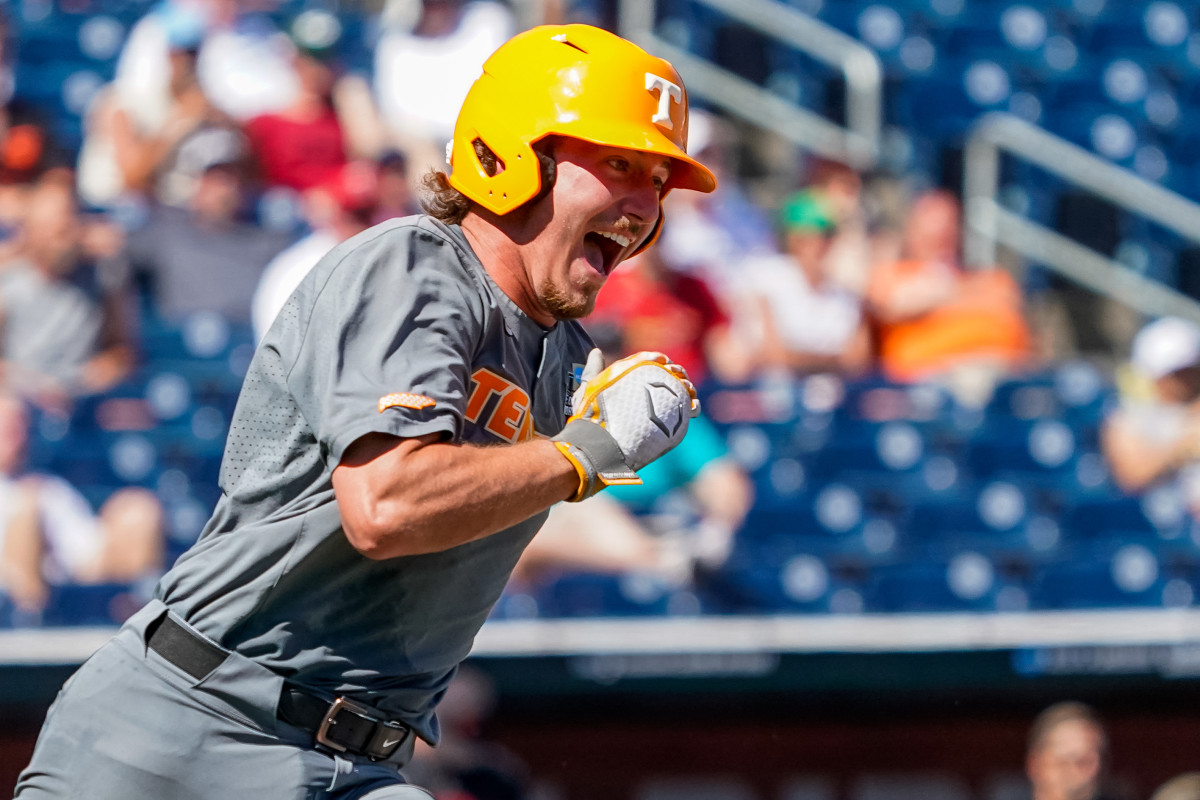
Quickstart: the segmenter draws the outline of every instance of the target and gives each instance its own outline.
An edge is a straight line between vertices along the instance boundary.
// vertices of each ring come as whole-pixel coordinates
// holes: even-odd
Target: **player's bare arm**
[[[449,444],[436,435],[404,439],[373,433],[356,441],[348,448],[332,479],[346,537],[359,552],[374,560],[441,551],[496,533],[528,518],[577,492],[577,472],[549,440],[537,440],[509,446],[485,447]]]

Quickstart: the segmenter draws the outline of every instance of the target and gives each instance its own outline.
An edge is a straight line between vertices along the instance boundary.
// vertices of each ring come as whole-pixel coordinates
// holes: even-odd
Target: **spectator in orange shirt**
[[[872,273],[867,292],[868,307],[876,324],[880,364],[885,376],[900,382],[940,381],[946,383],[963,403],[978,405],[987,401],[997,381],[1026,364],[1031,354],[1031,337],[1024,315],[1019,287],[1008,273],[998,269],[964,271],[959,258],[961,219],[958,201],[947,192],[937,191],[921,195],[912,206],[904,231],[903,260],[878,265]]]

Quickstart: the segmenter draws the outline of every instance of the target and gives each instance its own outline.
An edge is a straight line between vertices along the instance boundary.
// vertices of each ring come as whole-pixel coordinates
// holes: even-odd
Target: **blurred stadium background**
[[[1200,731],[1200,530],[1174,485],[1134,497],[1116,489],[1099,449],[1099,425],[1118,395],[1110,358],[1066,358],[1001,384],[983,408],[964,407],[943,387],[819,376],[709,388],[706,409],[756,486],[756,500],[727,563],[703,581],[680,589],[642,576],[568,575],[531,594],[508,595],[481,636],[473,662],[494,681],[498,698],[488,733],[527,762],[538,797],[739,800],[1002,800],[1023,796],[1024,736],[1037,710],[1069,697],[1098,707],[1110,728],[1113,783],[1129,797],[1146,797],[1165,778],[1197,766]],[[1011,264],[1028,292],[1069,277],[1148,316],[1171,313],[1197,318],[1200,174],[1200,5],[1184,0],[891,0],[672,0],[614,3],[580,0],[564,10],[611,26],[677,63],[697,104],[727,116],[744,136],[744,178],[761,199],[791,190],[804,153],[845,161],[867,174],[951,189],[965,200],[968,261]],[[83,400],[68,420],[50,413],[36,417],[32,464],[68,479],[97,505],[118,486],[148,486],[165,504],[172,556],[194,541],[214,501],[225,430],[254,343],[249,329],[212,314],[170,324],[146,309],[141,322],[142,360],[136,375],[112,392]],[[79,150],[89,99],[112,76],[125,35],[152,4],[138,0],[16,0],[6,4],[16,99],[39,111],[55,141],[69,154]],[[45,612],[33,621],[0,602],[0,790],[13,784],[56,688],[152,586],[58,586]],[[331,6],[349,33],[349,62],[369,71],[380,9],[349,3]],[[537,23],[554,3],[512,2],[519,24]],[[130,428],[119,422],[130,405],[150,409],[154,424]],[[290,0],[265,10],[281,23],[312,3]]]

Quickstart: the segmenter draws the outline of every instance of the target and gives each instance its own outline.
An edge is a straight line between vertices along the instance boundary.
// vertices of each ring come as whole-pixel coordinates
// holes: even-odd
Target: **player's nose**
[[[624,199],[622,206],[622,212],[651,227],[657,220],[660,210],[660,193],[653,178],[648,175],[645,180],[639,181],[630,190]]]

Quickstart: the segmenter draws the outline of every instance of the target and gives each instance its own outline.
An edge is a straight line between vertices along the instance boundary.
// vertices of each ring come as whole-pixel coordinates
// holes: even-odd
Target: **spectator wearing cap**
[[[340,243],[370,227],[378,199],[378,178],[375,164],[364,161],[353,161],[348,163],[320,184],[308,190],[303,196],[304,214],[312,232],[279,254],[267,265],[253,294],[252,307],[252,324],[257,339],[261,339],[298,285],[322,257]]]
[[[1127,493],[1139,493],[1153,486],[1174,481],[1178,482],[1194,514],[1200,516],[1200,326],[1183,318],[1167,317],[1149,323],[1134,337],[1121,403],[1106,419],[1101,430],[1102,449],[1115,481]]]
[[[746,331],[758,370],[800,373],[828,372],[854,375],[868,369],[871,357],[870,337],[858,296],[830,279],[828,257],[836,231],[834,211],[824,196],[809,189],[791,195],[782,207],[779,220],[784,253],[749,260],[745,267],[745,278],[739,303],[739,326]]]
[[[105,391],[123,380],[134,366],[134,349],[128,293],[116,273],[87,258],[84,246],[85,227],[69,183],[49,175],[32,190],[20,231],[20,253],[0,273],[0,385],[44,407],[66,410],[73,396]]]
[[[267,231],[241,221],[240,214],[245,204],[247,145],[239,133],[226,129],[208,129],[189,138],[179,155],[174,189],[187,199],[183,208],[160,204],[152,207],[143,226],[130,233],[122,259],[139,285],[147,286],[154,307],[165,319],[178,323],[195,312],[216,312],[238,325],[250,323],[250,299],[266,264],[289,243],[285,235]]]
[[[929,382],[945,384],[964,405],[978,406],[986,403],[998,381],[1028,366],[1032,356],[1031,339],[1020,289],[1009,273],[1000,269],[964,270],[960,260],[961,211],[956,197],[944,191],[930,191],[914,199],[904,226],[901,259],[876,265],[871,272],[866,294],[868,309],[875,325],[880,366],[887,377],[900,383]]]
[[[87,115],[83,145],[78,158],[78,189],[84,201],[98,207],[109,207],[126,198],[151,198],[178,206],[187,200],[173,179],[179,154],[190,136],[210,128],[237,128],[232,119],[216,108],[202,88],[197,73],[198,52],[206,32],[207,20],[201,5],[171,1],[160,4],[135,26],[113,83],[98,95]],[[161,64],[161,68],[149,69],[148,64]]]

